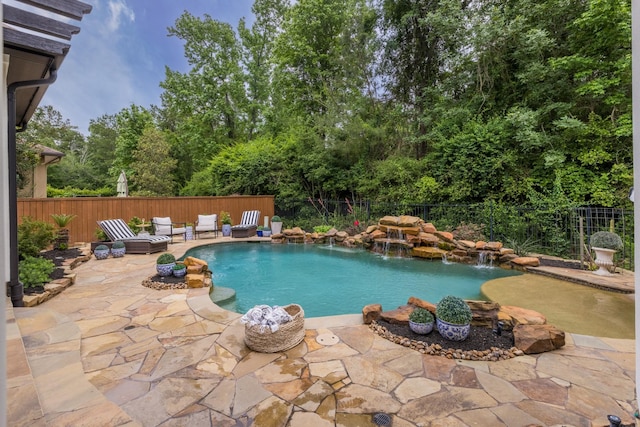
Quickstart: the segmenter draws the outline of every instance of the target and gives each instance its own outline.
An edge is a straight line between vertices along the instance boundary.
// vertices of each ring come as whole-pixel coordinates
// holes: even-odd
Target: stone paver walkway
[[[307,335],[302,344],[284,353],[264,354],[250,351],[243,343],[244,328],[237,314],[220,309],[210,301],[206,289],[157,291],[141,286],[141,281],[154,273],[155,254],[87,262],[73,271],[77,273],[76,283],[60,295],[36,308],[7,308],[8,390],[8,425],[15,426],[321,426],[375,426],[373,414],[387,414],[394,427],[417,426],[606,426],[608,414],[617,414],[626,423],[632,423],[635,406],[635,341],[567,334],[567,345],[559,351],[498,362],[456,361],[437,356],[426,356],[378,337],[361,323],[361,316],[344,316],[306,320]],[[212,240],[171,244],[169,250],[180,256],[189,247]]]

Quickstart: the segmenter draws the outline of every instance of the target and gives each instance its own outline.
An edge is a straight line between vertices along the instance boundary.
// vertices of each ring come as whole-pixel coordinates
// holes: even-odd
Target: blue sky
[[[161,89],[158,84],[165,78],[165,66],[184,73],[189,69],[184,58],[182,40],[167,36],[167,28],[174,25],[177,18],[186,10],[195,16],[202,17],[206,14],[217,20],[230,23],[235,29],[241,17],[245,16],[250,24],[253,20],[251,10],[252,0],[83,0],[93,6],[92,12],[79,23],[81,31],[71,39],[71,48],[60,69],[58,80],[47,90],[41,105],[51,105],[83,133],[88,136],[89,121],[105,114],[114,114],[132,104],[148,107],[160,104]]]

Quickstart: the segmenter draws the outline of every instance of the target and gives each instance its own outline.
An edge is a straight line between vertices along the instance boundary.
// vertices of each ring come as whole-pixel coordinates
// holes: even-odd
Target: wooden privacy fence
[[[19,224],[26,217],[55,224],[50,214],[74,214],[78,216],[68,224],[70,242],[90,242],[96,240],[97,220],[122,218],[127,223],[132,217],[144,218],[146,222],[151,222],[152,217],[171,217],[172,221],[178,222],[195,223],[199,214],[218,214],[218,226],[221,227],[220,218],[220,211],[230,212],[233,224],[239,223],[243,210],[258,210],[262,213],[259,224],[263,226],[264,216],[271,218],[274,214],[274,196],[260,196],[191,197],[152,198],[136,197],[61,198],[33,199],[18,199],[17,210]]]

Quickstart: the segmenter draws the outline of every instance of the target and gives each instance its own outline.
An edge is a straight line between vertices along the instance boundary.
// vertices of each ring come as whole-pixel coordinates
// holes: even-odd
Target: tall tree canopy
[[[176,165],[163,171],[171,189],[151,190],[157,194],[222,195],[237,193],[274,194],[280,198],[359,198],[403,202],[474,202],[490,200],[524,203],[624,205],[632,179],[631,122],[630,0],[479,0],[255,0],[252,19],[243,19],[234,26],[205,15],[199,18],[186,11],[167,32],[183,41],[189,70],[184,73],[166,69],[161,106],[148,108],[132,105],[113,116],[94,120],[87,141],[75,137],[72,127],[51,126],[65,133],[58,146],[71,155],[64,178],[76,180],[79,185],[99,185],[74,169],[90,171],[98,180],[111,179],[122,169],[137,176],[133,186],[141,186],[144,159],[138,156],[150,141],[163,141]],[[42,142],[52,140],[48,128],[36,126]],[[60,125],[61,118],[49,113],[48,123]]]

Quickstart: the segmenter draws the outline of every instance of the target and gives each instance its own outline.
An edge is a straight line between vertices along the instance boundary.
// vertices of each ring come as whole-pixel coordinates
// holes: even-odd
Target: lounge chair
[[[198,218],[195,224],[195,229],[194,231],[195,235],[196,240],[199,234],[204,233],[208,233],[213,232],[216,238],[218,233],[217,214],[213,214],[209,215],[198,215]]]
[[[99,226],[105,233],[112,242],[121,241],[125,243],[126,253],[135,254],[148,254],[167,250],[168,245],[170,238],[166,236],[153,236],[148,234],[140,235],[136,235],[123,219],[111,219],[97,222]]]
[[[244,211],[241,218],[240,224],[231,227],[232,237],[236,238],[249,237],[253,236],[257,234],[257,228],[260,215],[260,211],[256,210],[251,211]]]
[[[186,223],[176,223],[172,221],[170,217],[153,217],[152,222],[154,226],[154,234],[162,236],[169,236],[171,240],[171,243],[173,243],[173,235],[182,235],[186,242],[186,235],[187,231],[186,227]]]

